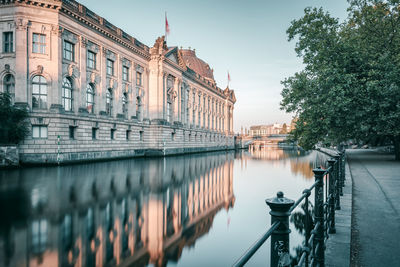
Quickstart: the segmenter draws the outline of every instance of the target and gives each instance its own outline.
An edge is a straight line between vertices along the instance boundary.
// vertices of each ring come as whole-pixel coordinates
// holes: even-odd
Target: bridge
[[[248,148],[250,145],[254,148],[260,148],[268,146],[269,147],[274,146],[278,146],[278,143],[283,142],[287,140],[288,134],[270,134],[272,135],[262,136],[257,136],[241,135],[236,137],[235,143],[235,147],[238,148]]]

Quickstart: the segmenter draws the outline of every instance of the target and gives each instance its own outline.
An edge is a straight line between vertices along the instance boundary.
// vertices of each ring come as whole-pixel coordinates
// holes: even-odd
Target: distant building
[[[208,64],[197,57],[194,50],[179,49],[175,47],[168,47],[163,37],[158,38],[152,47],[147,46],[74,0],[38,0],[34,1],[0,1],[0,40],[2,47],[0,54],[0,92],[9,92],[15,104],[30,110],[31,135],[19,146],[21,162],[62,162],[147,155],[172,154],[233,148],[233,111],[236,100],[234,90],[218,88],[214,79],[213,71]]]
[[[250,126],[250,133],[249,135],[254,137],[257,136],[261,136],[259,137],[266,136],[267,136],[275,134],[285,134],[289,132],[290,132],[290,126],[285,125],[287,124],[282,124],[274,123],[276,124],[264,125]]]

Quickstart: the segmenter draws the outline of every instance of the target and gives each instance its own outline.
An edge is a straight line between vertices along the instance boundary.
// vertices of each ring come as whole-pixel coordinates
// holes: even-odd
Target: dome
[[[188,67],[197,73],[204,77],[209,79],[214,80],[213,71],[207,63],[197,57],[195,53],[195,50],[185,49],[181,49],[180,51],[185,64]]]

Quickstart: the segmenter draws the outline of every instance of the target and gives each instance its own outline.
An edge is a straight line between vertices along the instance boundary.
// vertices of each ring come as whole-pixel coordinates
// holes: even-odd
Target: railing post
[[[335,208],[336,210],[340,210],[341,209],[340,204],[340,193],[341,183],[339,173],[339,168],[340,168],[338,160],[338,156],[334,156],[335,162],[333,170],[333,176],[335,183]]]
[[[341,167],[341,173],[342,185],[344,188],[345,174],[345,151],[342,151],[338,154],[340,155]]]
[[[335,191],[335,178],[333,174],[334,172],[334,168],[335,160],[332,158],[328,160],[329,166],[332,169],[329,173],[329,195],[328,197],[329,201],[328,205],[329,211],[329,215],[330,219],[328,224],[329,226],[329,234],[336,233],[335,224],[335,196],[336,198]]]
[[[275,198],[266,199],[266,203],[271,209],[270,213],[271,217],[271,225],[277,221],[281,222],[280,223],[276,230],[272,233],[271,238],[271,253],[270,266],[273,267],[281,266],[283,267],[290,266],[290,257],[289,234],[291,231],[289,228],[289,217],[291,213],[289,211],[291,207],[294,203],[294,201],[285,197],[284,196],[283,192],[278,192]]]
[[[315,189],[315,201],[314,205],[315,205],[314,209],[315,215],[314,214],[315,219],[315,223],[319,223],[319,227],[318,227],[316,232],[314,246],[313,248],[315,252],[315,258],[314,265],[316,266],[323,267],[325,262],[324,255],[324,196],[324,191],[323,186],[324,184],[323,179],[325,170],[318,168],[313,170],[316,184]]]
[[[334,157],[337,163],[337,175],[339,183],[339,192],[340,196],[343,196],[343,189],[342,172],[342,166],[341,159],[340,155],[337,155]]]

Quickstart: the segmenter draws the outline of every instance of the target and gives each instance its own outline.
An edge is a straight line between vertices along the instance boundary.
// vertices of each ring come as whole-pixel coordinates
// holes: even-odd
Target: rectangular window
[[[75,127],[73,126],[69,126],[69,137],[71,140],[75,139]]]
[[[96,69],[96,53],[95,53],[91,51],[87,51],[87,67],[91,69]]]
[[[72,43],[68,41],[64,40],[63,47],[63,58],[70,61],[74,61],[74,53],[75,45]]]
[[[126,130],[126,140],[129,140],[130,138],[130,133],[131,131],[130,130]]]
[[[177,133],[173,132],[171,134],[171,140],[174,141],[175,139],[176,134]]]
[[[124,65],[122,70],[123,72],[123,78],[122,76],[123,81],[129,81],[129,68],[125,66]]]
[[[110,134],[111,141],[112,140],[116,139],[115,138],[115,133],[116,129],[111,129]]]
[[[136,84],[137,86],[141,86],[142,84],[142,73],[138,72],[136,72]]]
[[[93,127],[92,130],[92,140],[96,140],[97,138],[97,128]]]
[[[107,59],[107,75],[114,75],[114,61],[113,61],[109,59]]]
[[[32,48],[32,52],[35,53],[45,54],[46,52],[46,36],[45,34],[33,33]]]
[[[46,139],[47,137],[48,130],[47,126],[35,125],[33,126],[32,127],[32,137],[36,139]]]
[[[144,133],[143,131],[139,131],[139,140],[142,141],[143,141],[143,137]]]
[[[3,35],[3,52],[6,53],[12,53],[13,51],[13,32],[4,32]]]

